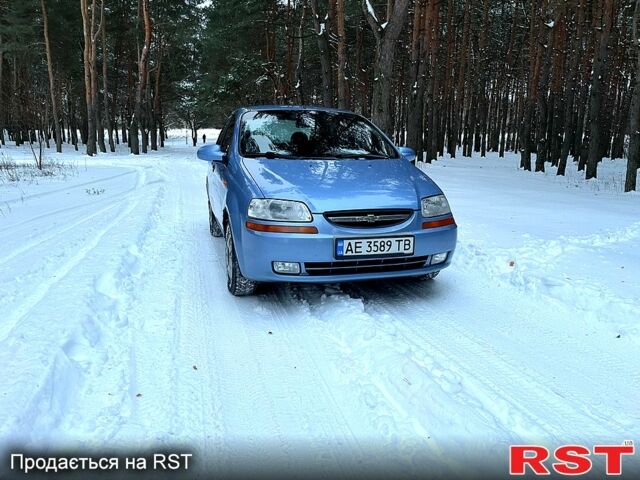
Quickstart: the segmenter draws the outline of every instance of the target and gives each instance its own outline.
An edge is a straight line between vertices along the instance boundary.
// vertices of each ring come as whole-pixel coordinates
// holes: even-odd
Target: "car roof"
[[[241,110],[246,111],[278,111],[297,110],[320,111],[330,112],[337,113],[346,113],[355,114],[355,112],[349,110],[326,107],[322,106],[310,105],[255,105],[241,108]]]

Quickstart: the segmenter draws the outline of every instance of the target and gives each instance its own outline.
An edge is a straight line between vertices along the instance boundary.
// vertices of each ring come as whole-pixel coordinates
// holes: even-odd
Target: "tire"
[[[210,234],[214,237],[223,237],[223,232],[217,219],[213,213],[210,203],[209,201],[208,204],[209,216],[209,220]]]
[[[257,287],[257,282],[251,280],[244,277],[241,272],[237,258],[230,224],[227,223],[225,231],[225,251],[227,278],[227,286],[230,293],[235,296],[245,296],[252,295],[255,291]]]

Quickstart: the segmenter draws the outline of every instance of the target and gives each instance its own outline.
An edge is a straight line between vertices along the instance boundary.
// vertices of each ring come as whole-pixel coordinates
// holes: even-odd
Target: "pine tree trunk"
[[[145,92],[143,96],[142,115],[140,125],[142,144],[142,153],[148,153],[149,144],[150,122],[152,115],[150,104],[150,87],[148,67],[147,65],[147,78],[146,83]]]
[[[62,151],[62,136],[55,92],[55,83],[53,69],[53,65],[50,45],[48,25],[48,17],[45,4],[45,0],[40,1],[43,20],[45,45],[47,62],[48,73],[50,94],[55,134],[56,152],[61,153]]]
[[[427,91],[427,95],[425,100],[426,114],[426,123],[428,131],[427,144],[427,160],[429,163],[433,160],[437,159],[438,141],[439,137],[438,107],[439,95],[439,81],[437,69],[437,54],[439,23],[439,10],[440,2],[436,1],[431,1],[429,5],[426,34],[428,35],[426,49],[429,60]]]
[[[535,103],[537,96],[538,77],[540,56],[538,44],[538,39],[539,27],[537,0],[532,0],[531,5],[529,40],[529,79],[527,91],[527,97],[524,109],[522,121],[523,123],[521,137],[522,150],[520,168],[531,171],[531,156],[532,138],[531,140],[532,125],[535,119]]]
[[[298,44],[296,62],[294,73],[296,81],[294,88],[296,93],[296,99],[297,103],[303,105],[305,102],[305,97],[303,85],[304,45],[304,26],[306,25],[307,3],[303,0],[302,7],[302,11],[300,16],[300,20],[297,31],[298,39]],[[163,135],[161,135],[161,143],[164,143]]]
[[[588,93],[588,84],[585,77],[581,86],[579,99],[578,100],[578,110],[576,114],[575,127],[575,135],[573,149],[573,157],[574,162],[578,163],[578,170],[584,170],[584,162],[581,160],[583,156],[584,136],[584,129],[588,106],[586,101]],[[585,62],[584,68],[587,68],[587,62]],[[586,77],[586,72],[584,72],[582,76]]]
[[[123,113],[121,117],[121,136],[122,142],[123,144],[127,144],[127,147],[131,148],[130,139],[128,135],[127,120],[125,114]]]
[[[161,78],[161,69],[162,65],[160,52],[159,50],[155,74],[154,94],[153,103],[153,119],[151,143],[151,149],[157,152],[158,146],[158,138],[157,131],[158,125],[161,125],[161,90],[160,92],[161,84],[160,80]],[[162,133],[161,131],[160,140],[163,143]]]
[[[102,68],[104,115],[108,138],[110,151],[115,153],[114,135],[111,118],[111,111],[109,103],[108,82],[108,48],[106,38],[106,20],[103,13],[101,34],[102,40],[102,47],[103,61]],[[104,3],[101,7],[104,8]]]
[[[92,73],[93,67],[92,63],[93,35],[93,31],[95,20],[95,0],[92,2],[91,13],[91,17],[89,17],[89,10],[87,0],[80,0],[83,25],[84,43],[83,59],[84,61],[84,76],[85,96],[87,115],[86,154],[92,156],[96,154],[95,100],[93,96],[95,91],[92,84]]]
[[[418,0],[415,5],[410,56],[410,62],[408,76],[407,109],[407,127],[406,144],[415,150],[417,155],[417,159],[421,161],[423,148],[422,142],[423,122],[424,80],[424,69],[425,61],[423,51],[424,26],[426,17],[425,12],[425,6],[426,0]]]
[[[363,79],[366,75],[366,71],[363,67],[363,41],[365,28],[364,19],[361,19],[355,37],[353,74],[350,91],[351,93],[351,101],[354,108],[357,112],[366,115],[366,103],[362,97],[362,93],[364,90],[364,83]]]
[[[478,139],[476,142],[476,151],[480,151],[482,157],[486,157],[486,129],[488,118],[487,80],[487,73],[489,65],[488,52],[487,32],[490,28],[489,23],[489,0],[483,0],[482,5],[482,23],[479,27],[479,57],[478,74],[479,116],[476,120],[476,135]]]
[[[566,50],[568,41],[567,36],[566,21],[567,15],[566,10],[567,6],[563,4],[558,8],[557,20],[554,26],[553,45],[553,80],[551,86],[551,98],[552,108],[550,114],[550,160],[553,166],[557,166],[561,156],[562,140],[562,126],[564,119],[564,110],[566,107],[562,93],[562,87],[563,81],[566,75],[565,70],[565,62]]]
[[[160,148],[164,148],[165,146],[165,130],[162,112],[162,102],[160,102],[160,112],[158,116],[158,121],[160,144]]]
[[[628,131],[630,138],[625,185],[625,192],[636,190],[637,186],[636,183],[638,167],[640,169],[640,38],[639,34],[640,10],[640,0],[636,0],[633,21],[633,26],[632,35],[634,47],[636,54],[635,82],[629,115]]]
[[[77,120],[74,101],[69,100],[69,123],[70,127],[71,141],[74,147],[75,151],[78,151],[79,147],[78,146],[78,135]]]
[[[336,16],[337,38],[337,54],[338,60],[337,81],[338,107],[344,109],[348,108],[347,86],[346,71],[346,46],[345,21],[344,0],[336,0]]]
[[[388,4],[388,16],[384,29],[377,19],[374,12],[370,11],[368,0],[363,0],[362,4],[364,13],[376,38],[376,50],[374,60],[374,79],[372,105],[372,119],[382,131],[391,136],[393,132],[393,123],[391,103],[391,90],[395,55],[397,48],[396,44],[400,36],[408,12],[409,0],[397,0]]]
[[[322,93],[324,107],[329,107],[333,106],[333,78],[331,56],[328,35],[328,27],[325,21],[321,21],[318,3],[318,0],[311,0],[312,13],[314,28],[320,54],[320,62],[323,86]]]
[[[545,164],[548,160],[547,156],[548,150],[548,138],[547,133],[548,129],[549,107],[548,99],[549,81],[549,73],[551,68],[552,50],[550,43],[550,28],[541,21],[539,28],[539,33],[542,38],[538,40],[543,43],[539,47],[539,82],[536,92],[537,100],[536,133],[536,153],[535,172],[545,172]],[[542,9],[542,15],[546,14],[548,7],[548,0],[543,0]]]
[[[523,126],[521,138],[522,148],[522,154],[520,162],[520,168],[531,171],[531,153],[533,145],[532,133],[535,132],[536,116],[536,101],[538,97],[538,88],[540,80],[540,70],[542,59],[542,49],[540,43],[540,32],[542,21],[538,12],[537,0],[532,0],[531,5],[531,24],[529,34],[529,86],[527,89],[527,100],[525,104],[523,118]]]
[[[604,25],[600,36],[599,45],[593,65],[593,69],[591,89],[589,103],[589,127],[590,137],[587,161],[586,166],[586,179],[597,178],[597,167],[602,158],[601,143],[601,110],[603,97],[602,86],[603,83],[604,65],[607,59],[607,52],[614,14],[614,4],[613,0],[604,0],[602,11],[604,19]]]
[[[155,97],[155,93],[152,98],[149,92],[150,88],[148,85],[148,91],[147,95],[148,99],[147,108],[147,130],[150,140],[149,144],[152,151],[157,151],[157,123],[156,118]]]
[[[38,135],[38,140],[40,145],[42,142],[43,137],[48,150],[50,148],[49,137],[49,107],[48,102],[45,105],[45,113],[44,126],[40,125],[40,131]]]
[[[508,47],[505,57],[505,75],[501,75],[499,79],[498,98],[496,98],[496,105],[499,103],[500,112],[498,117],[496,127],[499,131],[497,137],[499,157],[504,157],[505,149],[509,149],[511,144],[510,142],[511,124],[510,119],[513,115],[513,111],[517,108],[518,98],[517,80],[514,79],[513,73],[517,68],[513,59],[514,55],[514,50],[516,50],[515,39],[516,32],[521,22],[520,17],[520,10],[516,9],[512,18]],[[511,96],[511,91],[515,91],[515,96]],[[521,58],[517,54],[515,58]]]
[[[106,147],[104,139],[104,130],[102,120],[102,110],[98,98],[99,94],[98,83],[97,60],[97,45],[98,35],[100,34],[101,26],[96,29],[95,21],[96,5],[97,0],[93,0],[91,28],[91,81],[93,108],[96,116],[95,122],[97,133],[97,144],[101,153],[106,153]],[[101,8],[100,25],[102,24],[104,13],[104,0],[101,0]]]
[[[454,117],[453,113],[454,101],[454,68],[453,68],[455,40],[454,23],[454,9],[455,5],[454,0],[448,0],[447,7],[447,29],[446,44],[447,60],[444,72],[445,78],[443,90],[444,90],[444,113],[446,117],[443,131],[443,135],[446,135],[446,150],[451,156],[455,156],[455,134],[453,131],[453,121]],[[445,155],[443,150],[442,155]]]
[[[564,136],[558,165],[557,175],[565,175],[568,157],[571,149],[575,142],[575,133],[576,127],[574,121],[576,115],[574,111],[575,103],[578,73],[578,55],[574,54],[570,56],[571,60],[567,74],[568,80],[565,88],[563,132]],[[577,8],[577,15],[575,36],[572,42],[572,50],[577,52],[580,47],[582,39],[582,32],[584,9],[586,0],[580,0],[580,4]]]
[[[96,128],[97,132],[97,141],[98,147],[101,153],[106,153],[106,148],[104,132],[104,127],[102,121],[103,118],[102,113],[102,109],[100,104],[98,100],[98,91],[96,90],[93,97],[95,100]]]
[[[455,137],[456,146],[461,145],[462,133],[465,127],[464,119],[465,117],[465,98],[466,94],[465,87],[465,80],[467,73],[469,55],[470,17],[470,13],[471,7],[470,2],[465,2],[463,21],[463,26],[462,41],[460,47],[461,55],[456,93],[456,100],[453,115],[452,135]],[[455,149],[452,155],[455,158]]]
[[[139,139],[138,137],[139,129],[144,130],[143,121],[143,99],[146,89],[148,62],[152,31],[152,27],[149,8],[149,0],[141,0],[144,25],[144,43],[138,64],[138,84],[136,92],[135,107],[135,111],[131,122],[130,133],[129,132],[132,153],[136,155],[140,153]],[[146,143],[147,139],[143,130],[142,132],[143,150],[146,150]]]

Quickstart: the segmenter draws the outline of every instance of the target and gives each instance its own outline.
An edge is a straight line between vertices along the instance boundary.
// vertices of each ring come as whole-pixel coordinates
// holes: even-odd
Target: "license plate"
[[[392,237],[370,238],[356,239],[358,238],[336,240],[336,257],[365,256],[400,255],[410,255],[414,253],[414,237],[409,236],[405,237]]]

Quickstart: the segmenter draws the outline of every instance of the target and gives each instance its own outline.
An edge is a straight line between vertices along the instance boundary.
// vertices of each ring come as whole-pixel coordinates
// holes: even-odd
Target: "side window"
[[[232,115],[227,121],[221,132],[217,142],[218,145],[220,145],[222,151],[228,152],[229,148],[233,135],[235,124],[235,115]]]
[[[227,119],[224,124],[216,141],[216,144],[221,146],[223,141],[223,139],[227,131],[229,124],[229,119]]]

